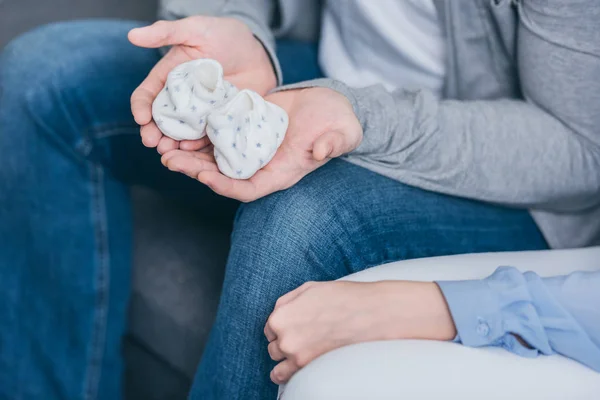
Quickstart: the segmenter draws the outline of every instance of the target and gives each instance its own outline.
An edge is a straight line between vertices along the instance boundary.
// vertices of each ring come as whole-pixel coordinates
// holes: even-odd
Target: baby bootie
[[[217,61],[209,59],[198,59],[177,66],[169,73],[166,84],[153,103],[152,111],[154,120],[160,130],[167,136],[177,140],[195,140],[204,137],[208,114],[216,108],[221,106],[233,98],[238,91],[233,85],[223,79],[223,69]]]
[[[260,95],[250,90],[242,90],[228,103],[212,112],[208,117],[207,135],[214,146],[214,154],[219,170],[228,177],[239,179],[248,179],[271,160],[284,139],[288,125],[288,117],[286,112],[278,106],[264,100]]]

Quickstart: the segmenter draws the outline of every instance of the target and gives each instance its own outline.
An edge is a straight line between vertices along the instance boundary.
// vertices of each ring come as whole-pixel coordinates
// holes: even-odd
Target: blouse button
[[[490,328],[488,324],[484,322],[481,322],[477,327],[477,334],[483,337],[487,337],[488,336],[490,332]]]

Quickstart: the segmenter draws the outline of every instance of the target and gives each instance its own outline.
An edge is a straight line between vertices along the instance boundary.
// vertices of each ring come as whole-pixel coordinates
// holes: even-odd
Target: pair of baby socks
[[[250,90],[239,90],[229,82],[224,80],[222,67],[217,61],[210,59],[199,59],[179,65],[169,73],[166,84],[154,101],[152,109],[154,121],[163,134],[176,140],[197,140],[207,135],[214,146],[214,156],[220,171],[227,176],[236,179],[248,179],[271,160],[284,139],[288,125],[288,114],[280,107],[263,99],[259,94]]]

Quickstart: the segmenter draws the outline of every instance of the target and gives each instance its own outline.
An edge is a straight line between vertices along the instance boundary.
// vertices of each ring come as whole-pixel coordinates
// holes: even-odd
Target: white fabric
[[[220,171],[231,178],[240,179],[248,179],[269,162],[284,139],[288,125],[288,114],[281,108],[265,100],[255,92],[248,90],[241,91],[224,79],[222,67],[217,61],[209,59],[199,59],[179,65],[169,73],[165,86],[153,103],[153,117],[159,129],[167,136],[177,140],[196,140],[208,135],[214,147],[214,155]]]
[[[236,95],[234,99],[208,116],[208,122],[207,133],[214,146],[214,154],[219,168],[222,173],[230,177],[240,179],[246,179],[250,177],[272,159],[283,140],[288,126],[288,117],[286,112],[276,105],[266,101],[255,92],[248,90],[243,90]]]
[[[350,1],[328,0],[325,4],[320,45],[319,58],[321,67],[326,76],[342,81],[352,87],[362,87],[380,83],[390,89],[401,88],[426,88],[440,94],[443,86],[445,73],[445,44],[444,37],[433,0],[356,0]]]
[[[221,65],[216,61],[208,59],[200,59],[178,65],[169,74],[165,86],[153,103],[153,117],[160,130],[167,136],[177,140],[194,140],[202,138],[205,134],[206,120],[208,114],[218,107],[224,104],[237,93],[237,89],[223,78],[223,71]]]
[[[281,400],[425,399],[445,399],[478,400],[483,399],[544,400],[550,399],[589,400],[600,400],[600,374],[569,359],[559,356],[539,357],[532,359],[522,358],[499,348],[470,348],[454,343],[410,340],[366,343],[342,348],[323,355],[295,374],[280,396]],[[564,275],[576,271],[594,271],[600,268],[600,247],[585,249],[473,254],[402,261],[373,268],[349,276],[343,279],[355,281],[406,280],[422,281],[478,279],[488,276],[500,265],[514,266],[523,271],[533,271],[542,276]]]

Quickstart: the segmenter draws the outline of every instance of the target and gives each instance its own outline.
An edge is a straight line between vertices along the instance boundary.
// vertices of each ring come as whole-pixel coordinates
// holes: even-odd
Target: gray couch
[[[228,247],[229,223],[208,225],[195,216],[192,209],[165,199],[146,189],[134,187],[135,231],[135,247],[134,280],[130,311],[130,327],[124,343],[124,354],[126,362],[125,391],[127,399],[177,399],[185,397],[215,314]],[[155,17],[157,0],[0,0],[0,48],[17,35],[44,23],[60,20],[96,17],[110,17],[152,21]]]

